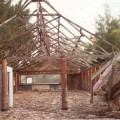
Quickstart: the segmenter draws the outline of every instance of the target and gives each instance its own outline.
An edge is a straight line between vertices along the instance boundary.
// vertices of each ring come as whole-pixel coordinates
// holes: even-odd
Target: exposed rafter
[[[0,24],[0,27],[10,23],[10,21],[17,19],[23,22],[28,24],[27,28],[25,25],[25,32],[24,32],[18,36],[14,36],[11,40],[1,40],[1,42],[4,46],[3,45],[3,50],[0,51],[1,60],[5,53],[5,56],[8,60],[10,65],[11,65],[17,70],[23,69],[23,68],[42,60],[49,59],[54,59],[59,60],[63,55],[69,60],[69,64],[72,66],[83,67],[89,67],[91,66],[93,62],[97,62],[97,59],[100,58],[104,59],[105,58],[109,58],[111,55],[100,46],[93,41],[93,37],[94,38],[100,39],[92,33],[80,26],[76,24],[67,18],[62,15],[46,0],[26,0],[22,6],[21,10],[15,15],[11,18]],[[30,31],[32,33],[31,38],[29,38],[30,45],[29,49],[22,45],[25,43],[19,43],[14,41],[18,38],[20,38],[24,39],[24,35],[29,34]],[[29,5],[33,3],[36,4],[36,8],[33,12],[28,15],[23,13],[22,11],[29,7]],[[34,23],[27,22],[24,18],[27,16],[35,19]],[[105,44],[112,46],[117,50],[118,50],[115,46],[110,44],[109,42],[102,40]],[[9,49],[15,48],[15,46],[17,46],[15,50],[11,53],[6,51]],[[94,45],[98,49],[91,48],[90,45]],[[15,56],[11,56],[13,52],[17,52]],[[26,50],[32,52],[28,53],[25,53]],[[8,41],[13,41],[13,43],[12,43]]]

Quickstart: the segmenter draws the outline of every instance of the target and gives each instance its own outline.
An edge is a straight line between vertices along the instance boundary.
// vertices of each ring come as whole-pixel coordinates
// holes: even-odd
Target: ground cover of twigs
[[[72,119],[76,120],[81,119],[112,119],[110,120],[116,119],[120,119],[120,111],[111,111],[108,109],[108,105],[107,102],[103,101],[102,97],[100,96],[94,96],[94,101],[92,105],[90,102],[90,93],[89,93],[85,91],[70,91],[67,93],[68,105],[69,109],[67,110],[61,110],[61,92],[51,92],[45,91],[47,92],[33,91],[19,91],[14,94],[14,104],[13,108],[11,108],[6,112],[0,112],[0,120],[68,120]]]

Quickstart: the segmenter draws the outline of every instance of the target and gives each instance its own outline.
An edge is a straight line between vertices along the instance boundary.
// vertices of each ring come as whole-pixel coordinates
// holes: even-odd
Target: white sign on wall
[[[32,83],[32,78],[27,78],[27,82],[28,84]]]

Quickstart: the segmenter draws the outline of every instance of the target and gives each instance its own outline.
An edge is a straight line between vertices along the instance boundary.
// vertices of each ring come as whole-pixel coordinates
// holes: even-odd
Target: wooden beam
[[[30,0],[33,2],[42,2],[44,0]]]
[[[21,61],[26,60],[24,61],[29,60],[34,60],[32,61],[41,60],[47,60],[56,59],[60,59],[60,57],[58,57],[50,56],[52,57],[48,56],[44,56],[30,57],[24,56],[22,57],[7,57],[7,61],[8,60],[12,61],[17,60]]]
[[[60,30],[60,16],[58,19],[58,53],[59,51],[60,42],[59,44],[60,39],[59,41],[60,37],[59,38]]]
[[[93,74],[91,79],[94,80],[94,78],[95,78],[102,72],[111,64],[112,64],[112,60],[109,60],[105,65],[94,74]]]
[[[53,19],[46,22],[45,24],[51,23],[53,21],[59,18],[59,16],[55,18],[53,18]]]
[[[15,15],[12,17],[0,24],[0,27],[6,24],[12,20],[16,18],[17,15]]]

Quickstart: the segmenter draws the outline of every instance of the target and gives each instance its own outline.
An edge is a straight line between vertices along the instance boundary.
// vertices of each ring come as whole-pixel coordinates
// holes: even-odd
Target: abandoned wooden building
[[[90,98],[90,102],[93,103],[93,98],[94,94],[93,87],[97,82],[100,78],[102,72],[103,73],[109,65],[113,65],[117,63],[114,61],[119,61],[119,49],[115,46],[107,41],[100,38],[72,21],[65,17],[61,14],[46,0],[26,0],[23,4],[21,10],[15,15],[9,19],[5,21],[0,24],[0,29],[7,24],[13,21],[17,21],[20,26],[19,28],[24,27],[23,33],[17,36],[13,35],[12,39],[0,40],[3,45],[0,50],[0,58],[1,62],[0,71],[0,87],[1,91],[0,98],[0,102],[1,110],[6,111],[11,107],[14,106],[13,101],[13,92],[30,90],[35,91],[60,91],[62,100],[61,106],[62,110],[66,110],[70,108],[69,107],[67,97],[67,91],[72,90],[78,90],[78,91],[82,90],[86,91],[91,94]],[[94,39],[99,39],[105,44],[110,46],[114,49],[115,53],[110,53],[105,50],[101,46],[94,42]],[[32,13],[26,14],[22,12],[33,2],[36,6]],[[33,23],[26,21],[26,18],[34,19]],[[116,95],[118,99],[120,86],[118,87]],[[31,34],[28,38],[24,37],[29,35],[27,34]],[[27,23],[27,26],[24,26],[24,23]],[[94,44],[95,47],[90,47]]]

